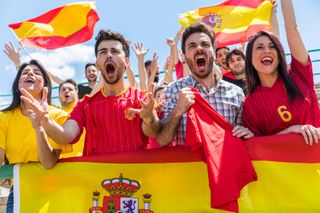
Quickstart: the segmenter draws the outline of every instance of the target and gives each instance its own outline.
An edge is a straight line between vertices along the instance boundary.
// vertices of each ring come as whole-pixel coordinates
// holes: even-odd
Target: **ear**
[[[181,53],[182,61],[182,62],[186,62],[186,57],[184,53]]]

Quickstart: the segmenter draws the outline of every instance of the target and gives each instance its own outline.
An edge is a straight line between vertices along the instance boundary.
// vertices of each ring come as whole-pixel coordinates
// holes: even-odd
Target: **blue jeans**
[[[13,194],[13,185],[10,190],[10,192],[7,200],[6,213],[13,213],[13,207],[14,203]]]

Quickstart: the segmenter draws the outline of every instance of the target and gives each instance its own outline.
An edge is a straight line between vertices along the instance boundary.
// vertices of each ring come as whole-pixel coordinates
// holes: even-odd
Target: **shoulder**
[[[169,84],[165,89],[165,90],[170,91],[177,92],[181,89],[189,86],[193,86],[194,82],[194,79],[193,81],[192,76],[189,76],[182,78]]]
[[[63,116],[67,117],[68,115],[68,113],[61,109],[56,107],[56,106],[49,105],[49,113],[51,117],[54,117],[59,116],[59,117]]]
[[[227,92],[232,92],[238,95],[238,96],[242,96],[244,97],[243,89],[238,86],[234,84],[229,82],[222,79],[219,80],[218,88],[219,86],[221,90],[225,90]]]
[[[13,113],[13,112],[15,109],[14,110],[6,111],[0,111],[0,124],[1,126],[5,124],[9,121],[10,117]]]

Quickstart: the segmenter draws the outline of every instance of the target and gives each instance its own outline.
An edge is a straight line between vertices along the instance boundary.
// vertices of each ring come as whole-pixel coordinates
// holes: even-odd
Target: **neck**
[[[265,87],[269,87],[269,88],[273,86],[278,77],[278,73],[276,70],[274,73],[270,74],[263,74],[259,73],[260,83],[261,81],[261,86]]]
[[[216,83],[216,75],[214,71],[213,71],[205,78],[200,78],[196,76],[193,73],[192,75],[194,79],[203,85],[208,89],[213,87]]]
[[[94,87],[97,83],[96,81],[89,81],[88,87],[89,86],[92,90]]]
[[[29,105],[27,105],[21,100],[20,104],[20,108],[23,115],[28,116],[28,112],[29,114],[28,110],[31,109],[27,106]],[[41,99],[41,97],[34,97],[34,99],[36,99],[38,101],[42,100]]]
[[[109,84],[105,82],[104,83],[103,89],[105,94],[105,95],[110,96],[115,96],[121,93],[126,89],[127,89],[128,86],[126,84],[123,77],[122,79],[121,77],[117,83],[113,84]]]
[[[61,109],[63,110],[66,110],[74,108],[75,104],[76,104],[76,102],[72,102],[68,104],[65,104],[61,105]]]
[[[245,73],[237,75],[235,75],[233,74],[236,80],[240,80],[245,79]]]

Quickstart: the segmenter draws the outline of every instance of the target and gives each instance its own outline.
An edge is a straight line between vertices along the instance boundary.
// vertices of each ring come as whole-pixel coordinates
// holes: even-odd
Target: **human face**
[[[185,52],[185,58],[191,71],[193,75],[201,79],[206,79],[212,71],[214,59],[213,48],[211,41],[208,35],[204,33],[197,32],[192,34],[191,34],[186,41],[185,46],[186,51]]]
[[[119,41],[115,40],[105,40],[100,43],[98,47],[97,60],[96,64],[102,75],[104,79],[107,84],[115,84],[122,78],[125,71],[126,65],[127,67],[129,63],[129,59],[125,55],[122,44]]]
[[[96,82],[97,78],[97,74],[98,74],[96,67],[92,65],[91,65],[87,67],[85,73],[86,77],[89,83],[90,82]]]
[[[22,88],[23,88],[29,92],[33,97],[37,98],[41,97],[42,90],[44,86],[44,80],[43,75],[40,69],[35,65],[27,65],[22,71],[19,80],[19,89]]]
[[[225,60],[227,55],[229,52],[230,51],[226,48],[222,48],[218,50],[216,54],[217,54],[216,59],[216,64],[220,66],[222,69],[227,70],[228,70],[228,68],[226,64],[226,60]]]
[[[279,63],[279,59],[277,51],[274,44],[273,43],[268,36],[262,36],[258,38],[257,38],[253,45],[252,54],[252,63],[258,74],[260,78],[261,81],[263,76],[277,76],[278,72],[277,70]]]
[[[70,83],[64,83],[60,88],[59,95],[59,99],[61,106],[66,107],[71,104],[74,103],[76,103],[78,99],[78,96],[77,91],[74,85]]]
[[[244,74],[245,68],[245,62],[242,56],[240,55],[232,54],[228,62],[229,63],[229,67],[233,75],[240,75]]]
[[[163,89],[159,89],[156,93],[155,96],[156,102],[159,104],[161,104],[163,100],[162,99],[163,96],[161,96]]]

